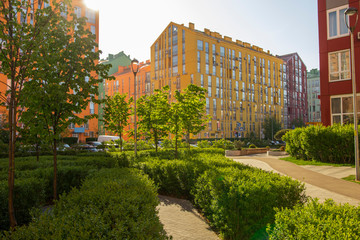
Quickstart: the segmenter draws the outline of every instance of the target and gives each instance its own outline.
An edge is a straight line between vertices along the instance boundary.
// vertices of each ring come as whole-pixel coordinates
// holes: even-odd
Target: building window
[[[81,8],[79,7],[74,7],[74,12],[77,17],[77,18],[81,18]]]
[[[339,124],[344,124],[353,123],[353,98],[350,94],[345,96],[341,96],[331,97],[331,110],[332,124],[341,123]],[[360,116],[359,117],[360,110],[360,96],[357,96],[357,108],[358,119]]]
[[[348,29],[345,22],[345,15],[344,13],[348,6],[341,6],[341,7],[333,9],[327,11],[328,34],[329,39],[348,35]],[[347,19],[348,21],[348,16]]]
[[[350,54],[349,50],[344,50],[346,51],[333,52],[329,53],[329,79],[330,81],[334,81],[350,79]]]
[[[199,40],[197,42],[197,49],[201,51],[203,51],[203,41]]]

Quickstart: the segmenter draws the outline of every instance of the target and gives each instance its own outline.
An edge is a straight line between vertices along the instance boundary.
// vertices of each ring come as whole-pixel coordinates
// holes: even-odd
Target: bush
[[[90,138],[86,138],[86,142],[95,141],[99,140],[97,139],[99,138],[92,138],[88,137]]]
[[[352,163],[354,154],[353,125],[335,125],[328,127],[323,126],[310,126],[306,128],[297,128],[286,133],[283,138],[287,142],[286,147],[286,151],[292,156],[299,159],[308,160],[313,160],[334,163]]]
[[[11,239],[167,239],[166,234],[156,214],[156,208],[158,204],[157,194],[153,182],[136,170],[122,169],[112,169],[110,170],[102,170],[98,173],[94,174],[85,181],[80,189],[73,189],[68,195],[62,195],[60,199],[56,204],[53,210],[46,212],[42,214],[38,213],[34,215],[34,221],[27,226],[18,228],[13,232],[8,232],[4,234]]]
[[[43,180],[32,177],[32,178],[19,179],[15,181],[14,192],[14,200],[15,216],[19,225],[28,223],[31,219],[30,210],[35,206],[39,206],[45,202],[46,197],[45,193],[46,189],[46,184]],[[8,210],[8,181],[0,181],[0,216],[1,214],[0,223],[0,230],[7,230],[10,226]]]
[[[245,146],[245,143],[244,142],[239,140],[236,140],[235,139],[234,144],[235,149],[240,150],[244,147],[242,146]]]
[[[291,129],[282,129],[278,131],[274,136],[275,139],[279,141],[282,141],[282,137],[289,131],[291,131]]]
[[[217,140],[212,143],[212,147],[217,148],[222,148],[227,150],[231,150],[234,149],[234,145],[231,141],[223,139],[218,139],[220,140]]]
[[[251,144],[250,143],[249,148],[257,148],[255,144]]]
[[[256,233],[261,233],[265,236],[265,229],[266,225],[273,222],[275,213],[274,207],[293,207],[296,203],[305,201],[304,190],[304,185],[287,177],[283,177],[279,175],[255,169],[237,169],[229,166],[229,168],[215,169],[207,171],[198,178],[193,192],[196,206],[200,208],[209,221],[211,226],[218,230],[224,239],[250,239]]]
[[[348,239],[360,239],[360,207],[351,206],[347,204],[343,205],[338,205],[331,200],[327,200],[323,205],[316,200],[313,200],[305,206],[301,205],[297,205],[294,209],[276,209],[275,222],[274,226],[268,226],[267,231],[269,234],[269,239]]]
[[[77,143],[78,142],[78,138],[76,137],[65,137],[61,139],[62,142],[67,144],[71,146]]]
[[[206,140],[201,140],[203,141],[198,141],[197,144],[198,147],[201,148],[210,148],[211,146],[211,142]]]

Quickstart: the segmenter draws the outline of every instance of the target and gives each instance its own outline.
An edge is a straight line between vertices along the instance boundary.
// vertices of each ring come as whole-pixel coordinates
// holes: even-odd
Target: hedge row
[[[37,162],[34,158],[18,158],[16,163],[14,197],[14,202],[15,214],[18,225],[27,224],[31,219],[30,210],[34,207],[39,207],[47,203],[52,199],[53,193],[53,179],[52,156],[41,157],[41,161]],[[108,157],[90,157],[64,156],[58,159],[57,191],[59,194],[68,192],[74,187],[79,187],[82,181],[85,177],[101,168],[110,168],[118,165],[115,159]],[[0,165],[0,230],[6,230],[9,228],[8,201],[8,192],[7,169],[2,161]]]
[[[272,226],[268,226],[267,231],[271,240],[284,239],[301,239],[305,240],[310,239],[360,239],[360,207],[349,206],[348,204],[342,205],[335,204],[333,201],[329,200],[322,204],[315,200],[304,206],[299,205],[292,209],[277,209],[275,224]]]
[[[265,234],[266,225],[273,222],[275,213],[273,207],[292,207],[298,202],[303,203],[306,199],[304,195],[304,185],[289,178],[239,164],[224,157],[223,151],[219,154],[214,153],[210,154],[204,153],[200,150],[195,150],[189,155],[182,153],[183,159],[163,159],[159,157],[151,157],[151,153],[143,154],[135,161],[126,154],[119,156],[131,166],[138,168],[147,173],[159,188],[159,193],[193,200],[197,206],[210,221],[210,225],[219,231],[225,239],[249,239],[258,232]]]
[[[354,136],[353,125],[348,125],[335,125],[327,127],[321,125],[315,126],[311,126],[304,128],[297,128],[286,133],[283,139],[286,143],[286,150],[290,155],[299,159],[308,160],[313,160],[334,163],[354,163]]]
[[[27,226],[19,227],[13,232],[6,232],[4,238],[11,239],[103,239],[168,239],[162,225],[159,220],[156,209],[158,202],[156,190],[153,182],[136,169],[116,168],[114,169],[100,170],[99,172],[90,176],[85,180],[80,189],[74,189],[68,194],[64,194],[56,204],[54,208],[43,213],[39,211],[33,216],[34,220]]]

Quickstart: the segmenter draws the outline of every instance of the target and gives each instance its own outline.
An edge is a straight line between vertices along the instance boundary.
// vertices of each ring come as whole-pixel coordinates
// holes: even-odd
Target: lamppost
[[[353,33],[356,27],[358,20],[358,12],[357,8],[351,7],[350,7],[345,10],[345,22],[347,27],[350,31],[351,47],[351,61],[352,77],[353,99],[353,104],[354,126],[354,135],[355,155],[355,159],[356,177],[356,181],[360,181],[359,159],[359,153],[358,132],[357,111],[357,103],[356,88],[355,67],[354,45],[354,38]],[[349,24],[347,20],[348,15],[349,17],[355,15],[356,13],[356,21],[354,25],[355,26],[350,26],[350,22]]]
[[[131,62],[131,68],[134,75],[134,146],[135,158],[137,155],[137,124],[136,107],[136,76],[139,70],[139,61],[134,58]]]

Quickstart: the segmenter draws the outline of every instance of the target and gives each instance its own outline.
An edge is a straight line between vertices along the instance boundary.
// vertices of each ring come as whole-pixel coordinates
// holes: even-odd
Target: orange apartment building
[[[96,35],[96,43],[99,44],[99,12],[91,9],[86,6],[83,0],[72,0],[72,7],[75,13],[79,17],[87,17],[87,27],[92,33]],[[74,137],[78,137],[79,142],[85,142],[86,138],[91,137],[97,137],[98,130],[98,126],[97,119],[91,119],[88,123],[81,126],[73,125],[75,124],[70,125],[68,130],[63,137],[67,137],[71,136]],[[1,102],[5,101],[4,100],[5,94],[8,89],[6,84],[8,81],[7,77],[2,73],[0,68],[0,88]],[[98,113],[98,108],[97,104],[90,103],[86,110],[79,114],[82,117],[92,114]],[[7,111],[6,106],[0,106],[0,115],[5,114],[7,117]],[[39,7],[36,1],[34,4],[34,9],[38,9]],[[49,3],[44,3],[45,7],[47,7]],[[98,51],[97,47],[95,50]]]
[[[135,82],[134,81],[134,75],[131,69],[131,66],[119,66],[117,72],[111,75],[115,77],[115,80],[105,80],[105,96],[113,96],[117,93],[122,94],[127,94],[127,101],[130,97],[134,97]],[[150,70],[151,72],[150,60],[146,60],[148,61],[139,63],[139,71],[136,77],[136,99],[139,99],[141,97],[152,93],[155,87],[151,85],[150,78]],[[124,130],[127,131],[131,129],[129,128],[133,128],[134,118],[133,115],[130,120],[131,124]],[[107,131],[106,131],[104,132],[108,135],[116,135]],[[126,140],[127,138],[125,135],[124,139]]]

